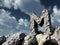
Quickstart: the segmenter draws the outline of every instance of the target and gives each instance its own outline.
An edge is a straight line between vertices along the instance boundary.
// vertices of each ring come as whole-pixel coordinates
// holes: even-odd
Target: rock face
[[[36,36],[34,35],[27,35],[24,39],[24,45],[38,45],[36,38]]]
[[[39,45],[43,45],[46,41],[50,40],[50,39],[49,35],[43,34],[38,34],[36,37],[38,44]]]
[[[51,38],[56,40],[58,43],[60,45],[60,27],[56,27],[54,34],[51,36]]]
[[[3,44],[6,40],[6,37],[5,36],[1,36],[0,39],[0,45],[2,45],[2,42]]]
[[[51,35],[52,31],[51,33],[51,20],[50,15],[48,11],[48,9],[47,11],[46,9],[42,11],[42,16],[40,17],[36,16],[33,12],[30,16],[31,18],[30,22],[31,20],[31,30],[35,30],[36,33],[38,33],[38,25],[43,26],[44,26],[45,30],[45,33]]]
[[[46,9],[42,11],[42,16],[40,17],[36,16],[33,12],[30,16],[31,20],[30,18],[31,24],[30,23],[31,31],[29,34],[29,35],[26,36],[24,33],[19,32],[15,34],[7,35],[9,36],[4,36],[0,37],[0,45],[60,45],[60,27],[59,26],[53,29],[51,25],[51,20],[50,15],[48,11],[47,9],[46,11]],[[38,25],[40,25],[40,27],[44,26],[45,30],[45,32],[38,31]]]
[[[7,42],[5,42],[1,45],[16,45],[17,44],[19,40],[23,40],[23,39],[25,36],[26,35],[20,32],[15,34],[14,34],[8,37],[6,41]],[[22,36],[21,37],[21,35],[22,35]]]

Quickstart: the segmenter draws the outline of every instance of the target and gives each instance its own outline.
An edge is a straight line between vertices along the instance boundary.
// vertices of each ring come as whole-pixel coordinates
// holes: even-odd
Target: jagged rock
[[[0,45],[2,45],[2,42],[3,44],[6,40],[6,37],[5,36],[1,36],[0,39]]]
[[[24,39],[24,44],[22,45],[38,45],[36,39],[35,35],[27,35]]]
[[[36,40],[37,38],[38,45],[43,45],[46,41],[50,40],[50,36],[46,34],[40,34],[36,35]]]
[[[26,35],[20,32],[15,34],[14,34],[8,37],[6,42],[5,42],[1,45],[15,45],[19,43],[19,40],[23,40],[23,39],[25,36]],[[21,37],[21,35],[22,35],[22,36]]]
[[[36,16],[35,12],[34,14],[33,12],[30,16],[31,20],[30,18],[31,25],[30,23],[31,30],[35,30],[35,33],[38,33],[38,25],[42,26],[40,27],[44,26],[45,30],[45,33],[51,35],[52,34],[51,29],[51,20],[50,15],[47,9],[44,9],[42,12],[42,16],[40,17]]]
[[[58,43],[60,45],[60,27],[56,27],[54,34],[51,36],[51,38],[56,40]]]
[[[60,27],[58,27],[56,29],[55,28],[54,29],[52,29],[52,26],[51,26],[51,18],[50,18],[50,15],[49,13],[48,10],[45,9],[45,10],[42,11],[42,16],[41,17],[36,16],[33,12],[30,16],[31,20],[30,21],[32,23],[30,24],[31,25],[30,27],[31,27],[31,33],[28,35],[27,36],[24,33],[19,32],[15,34],[11,34],[6,36],[2,36],[2,37],[0,37],[0,45],[60,45]],[[40,25],[41,27],[44,26],[45,29],[45,32],[40,32],[38,31],[38,25]],[[52,33],[53,31],[54,33]],[[53,30],[54,30],[54,31]],[[54,31],[55,31],[55,32]],[[25,36],[26,36],[26,37]],[[3,43],[3,44],[2,44]]]
[[[20,40],[18,41],[17,45],[23,45],[24,37],[27,36],[23,33],[19,35]]]

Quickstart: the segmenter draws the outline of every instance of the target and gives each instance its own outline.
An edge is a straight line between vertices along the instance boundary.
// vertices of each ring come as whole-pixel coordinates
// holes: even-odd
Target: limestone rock
[[[42,12],[42,16],[40,17],[36,16],[35,12],[34,14],[33,12],[30,17],[31,19],[30,18],[31,25],[30,23],[31,30],[35,30],[35,33],[38,33],[38,25],[42,26],[40,27],[44,26],[45,30],[45,33],[51,35],[52,34],[51,29],[51,20],[50,15],[48,11],[49,10],[44,9]]]
[[[32,32],[28,35],[27,36],[23,33],[19,32],[15,34],[12,34],[5,36],[0,37],[0,45],[56,45],[60,45],[60,27],[59,27],[52,29],[51,22],[50,13],[49,15],[48,9],[47,11],[46,9],[42,11],[42,16],[40,17],[36,16],[35,13],[32,13],[30,16],[31,20],[30,18],[31,25],[30,23],[31,31]],[[38,29],[38,24],[41,28],[43,26],[45,30],[45,32],[39,32]],[[55,32],[54,33],[54,31],[55,31]],[[3,43],[4,44],[2,44],[2,43]]]
[[[54,34],[51,36],[51,38],[56,40],[58,43],[60,45],[60,27],[56,27]]]
[[[36,37],[38,44],[39,45],[43,45],[46,41],[50,40],[50,39],[49,35],[43,34],[38,34]]]
[[[38,45],[36,39],[35,35],[27,35],[24,39],[24,44],[22,45]]]
[[[5,42],[1,45],[16,45],[19,41],[20,40],[24,38],[25,36],[26,35],[20,32],[15,34],[14,34],[8,37],[6,42]],[[22,35],[22,36],[21,37],[21,35]]]

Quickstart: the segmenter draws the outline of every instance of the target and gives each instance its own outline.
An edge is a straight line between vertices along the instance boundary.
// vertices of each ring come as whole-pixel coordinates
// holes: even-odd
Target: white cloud
[[[17,21],[16,21],[16,18],[12,16],[10,16],[10,12],[4,10],[4,9],[0,9],[0,11],[1,13],[0,13],[0,25],[2,25],[2,30],[4,27],[3,26],[6,26],[6,28],[8,27],[10,29],[12,30],[13,28],[15,28],[15,26],[17,25]],[[1,28],[1,26],[0,27]],[[15,26],[14,25],[15,25]],[[6,29],[7,30],[7,29]]]
[[[55,15],[60,15],[60,9],[57,8],[57,6],[54,6],[53,11]]]
[[[3,0],[3,4],[5,8],[6,7],[11,8],[12,5],[12,1],[14,0]]]
[[[24,25],[27,27],[28,27],[30,23],[29,22],[26,18],[24,21]]]
[[[6,11],[4,9],[0,9],[0,35],[5,35],[10,33],[15,33],[19,31],[21,31],[24,32],[25,31],[25,33],[28,33],[29,32],[29,29],[30,27],[29,27],[29,21],[27,19],[20,18],[18,22],[14,16],[10,16],[11,15],[11,12]],[[28,30],[26,31],[26,30]],[[28,31],[28,32],[27,31]]]
[[[16,29],[21,30],[19,31],[26,33],[27,35],[30,31],[30,22],[26,19],[20,18],[18,22],[18,26],[17,24]]]
[[[52,22],[52,25],[55,26],[60,26],[60,9],[57,8],[57,6],[54,6],[53,11],[54,12],[50,15],[52,15],[51,17],[52,19],[51,18]]]
[[[30,26],[29,25],[29,21],[26,19],[20,18],[19,21],[18,25],[19,24],[20,25],[24,25],[26,27]]]
[[[9,8],[20,9],[22,11],[29,13],[35,11],[35,12],[40,14],[41,12],[44,8],[45,7],[40,4],[40,0],[1,0],[0,4],[1,2],[0,6],[3,7]]]
[[[0,6],[10,8],[14,7],[12,8],[16,9],[20,8],[23,4],[23,2],[29,2],[33,0],[1,0],[0,3],[1,3]]]
[[[14,3],[11,4],[14,6],[14,9],[18,9],[21,5],[21,0],[14,0]]]
[[[10,8],[14,7],[12,8],[17,9],[19,8],[20,5],[21,7],[21,0],[1,0],[0,3],[1,3],[0,6]]]
[[[25,24],[24,23],[24,20],[22,18],[20,19],[18,24],[21,25]]]

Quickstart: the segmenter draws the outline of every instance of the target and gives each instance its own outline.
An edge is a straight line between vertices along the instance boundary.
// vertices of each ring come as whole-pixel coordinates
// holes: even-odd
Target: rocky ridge
[[[0,39],[0,45],[60,45],[60,27],[58,26],[53,29],[51,25],[51,21],[50,18],[51,20],[50,15],[48,11],[49,10],[44,9],[42,12],[42,16],[41,17],[37,17],[36,14],[33,13],[29,15],[31,19],[30,22],[31,20],[31,28],[30,26],[31,30],[32,31],[28,34],[30,35],[25,35],[24,33],[20,32],[13,34],[5,36],[1,36]],[[38,25],[42,26],[40,27],[44,26],[45,30],[45,32],[39,31],[38,30]]]

